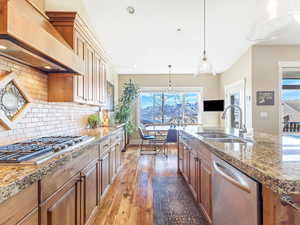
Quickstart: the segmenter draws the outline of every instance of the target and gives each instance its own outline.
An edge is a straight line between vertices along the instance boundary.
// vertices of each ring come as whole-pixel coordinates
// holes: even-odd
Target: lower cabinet
[[[212,178],[212,174],[211,169],[206,166],[205,163],[202,163],[201,166],[201,199],[200,204],[203,211],[210,223],[212,222],[212,181],[211,183]]]
[[[93,146],[83,154],[79,155],[63,165],[53,173],[49,174],[6,201],[0,204],[0,225],[91,225],[94,221],[94,219],[99,207],[101,199],[104,196],[117,173],[121,165],[121,138],[114,139],[114,144],[111,144],[112,137],[110,136],[98,144]],[[101,146],[106,146],[105,151],[101,151]],[[119,133],[115,131],[114,135],[120,135],[121,129]]]
[[[184,146],[183,162],[183,173],[182,173],[184,177],[188,184],[190,181],[190,173],[189,175],[190,171],[190,152],[187,147],[188,146]]]
[[[110,182],[111,184],[116,174],[116,146],[114,146],[116,145],[112,146],[110,153]]]
[[[189,161],[190,167],[189,166],[190,172],[189,171],[190,177],[190,188],[193,194],[195,199],[198,199],[197,195],[198,189],[198,182],[197,178],[199,174],[198,173],[198,159],[197,152],[195,151],[191,151],[189,155],[190,157]]]
[[[116,147],[116,161],[115,159],[116,165],[116,172],[117,174],[118,170],[122,163],[121,154],[122,149],[121,148],[121,142],[117,144]]]
[[[184,168],[184,146],[182,142],[179,142],[178,147],[178,168],[179,172],[183,172]]]
[[[104,194],[109,186],[110,182],[110,154],[108,151],[101,156],[100,162],[101,180],[101,197]]]
[[[80,196],[81,182],[80,175],[76,175],[61,188],[41,205],[41,225],[80,225],[80,216],[81,208],[80,201],[81,197]]]
[[[178,166],[181,173],[189,186],[194,198],[198,203],[201,209],[205,215],[208,221],[212,224],[212,182],[211,157],[211,153],[202,145],[198,143],[193,143],[193,140],[188,140],[192,143],[190,147],[189,145],[179,139],[178,152]]]
[[[93,221],[96,211],[97,213],[97,208],[99,204],[99,188],[100,190],[99,183],[99,161],[97,160],[93,162],[82,171],[82,176],[81,174],[82,182],[82,197],[83,207],[82,206],[83,213],[83,218],[82,216],[83,221],[82,224],[91,224]]]

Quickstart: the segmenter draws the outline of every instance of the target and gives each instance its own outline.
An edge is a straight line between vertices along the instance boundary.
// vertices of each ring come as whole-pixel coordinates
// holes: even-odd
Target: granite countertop
[[[60,168],[66,163],[77,157],[90,149],[90,147],[99,143],[103,139],[109,136],[124,125],[120,125],[113,127],[106,127],[95,129],[88,129],[80,131],[78,134],[82,135],[93,136],[95,139],[85,145],[57,155],[44,163],[37,165],[18,165],[14,164],[12,165],[7,164],[3,165],[0,164],[0,203],[8,199],[44,177],[45,176]]]
[[[256,141],[253,143],[242,144],[236,143],[221,143],[205,139],[198,134],[198,132],[224,132],[228,134],[237,135],[236,130],[231,129],[210,128],[206,128],[194,126],[190,126],[183,129],[186,133],[200,140],[207,145],[209,150],[216,155],[227,162],[262,184],[267,186],[276,193],[281,194],[286,194],[291,195],[296,194],[300,194],[300,136],[278,136],[261,133],[254,133],[251,138]]]

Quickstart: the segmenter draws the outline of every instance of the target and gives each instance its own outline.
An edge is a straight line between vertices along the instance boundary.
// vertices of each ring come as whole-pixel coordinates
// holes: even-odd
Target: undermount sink
[[[214,142],[229,143],[238,143],[242,144],[253,143],[253,141],[251,140],[241,138],[231,135],[229,135],[224,133],[220,133],[198,132],[200,133],[196,133],[201,136],[207,140],[214,141]]]
[[[204,132],[201,132],[197,133],[197,134],[205,138],[210,138],[214,139],[221,138],[233,138],[234,136],[223,133],[214,133]]]
[[[244,144],[252,142],[244,139],[236,138],[207,138],[207,140],[216,141],[214,142],[230,143],[240,143]]]

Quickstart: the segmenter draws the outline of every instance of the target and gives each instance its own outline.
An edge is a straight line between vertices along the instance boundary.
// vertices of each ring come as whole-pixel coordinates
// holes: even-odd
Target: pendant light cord
[[[204,18],[203,17],[204,21],[204,33],[203,31],[204,35],[204,57],[206,57],[206,0],[204,0],[204,14],[203,12]]]

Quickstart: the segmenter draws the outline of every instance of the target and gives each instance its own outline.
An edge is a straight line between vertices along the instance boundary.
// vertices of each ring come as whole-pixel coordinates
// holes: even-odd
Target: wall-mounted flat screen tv
[[[220,112],[224,111],[224,100],[207,100],[209,101],[204,101],[204,112]]]

